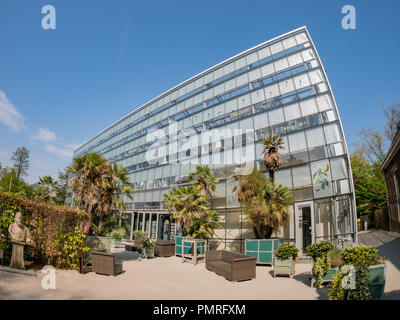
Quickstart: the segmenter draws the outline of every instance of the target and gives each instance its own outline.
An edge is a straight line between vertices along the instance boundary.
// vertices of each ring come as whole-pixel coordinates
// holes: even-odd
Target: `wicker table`
[[[191,255],[190,253],[185,254],[183,249],[182,252],[182,264],[185,260],[185,258],[191,259],[194,264],[197,264],[199,258],[205,258],[205,254],[207,249],[207,240],[199,239],[182,239],[182,248],[184,248],[184,244],[187,243],[191,243],[192,245],[192,251]],[[203,243],[204,245],[204,253],[197,253],[198,243]]]

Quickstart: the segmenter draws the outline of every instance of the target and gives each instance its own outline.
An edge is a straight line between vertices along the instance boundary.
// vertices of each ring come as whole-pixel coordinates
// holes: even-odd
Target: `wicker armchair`
[[[174,256],[175,254],[175,241],[171,240],[158,240],[156,241],[155,250],[155,255],[159,257],[167,257]]]
[[[219,250],[215,251],[206,251],[206,268],[222,276],[231,281],[239,281],[248,280],[252,279],[256,277],[256,257],[223,250]]]
[[[118,274],[122,273],[122,264],[120,263],[116,263],[115,260],[115,256],[113,253],[109,253],[97,251],[92,251],[91,255],[92,265],[92,271],[98,274],[115,276]]]

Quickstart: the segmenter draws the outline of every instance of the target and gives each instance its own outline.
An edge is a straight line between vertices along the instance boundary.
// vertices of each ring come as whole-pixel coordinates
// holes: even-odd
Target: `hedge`
[[[53,205],[20,197],[14,194],[0,191],[0,241],[3,249],[11,250],[10,239],[8,233],[8,225],[14,221],[14,214],[18,211],[22,213],[24,223],[29,228],[33,242],[33,246],[29,250],[32,258],[36,263],[45,264],[51,264],[57,267],[67,266],[67,258],[65,253],[63,253],[61,240],[64,235],[72,232],[84,222],[88,220],[88,216],[86,212],[71,208]],[[5,252],[6,256],[11,252]]]

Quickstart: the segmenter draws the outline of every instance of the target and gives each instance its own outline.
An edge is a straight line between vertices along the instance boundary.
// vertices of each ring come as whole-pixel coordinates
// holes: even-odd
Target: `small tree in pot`
[[[145,258],[154,258],[154,254],[155,242],[148,238],[146,238],[146,239],[142,241],[142,257]]]

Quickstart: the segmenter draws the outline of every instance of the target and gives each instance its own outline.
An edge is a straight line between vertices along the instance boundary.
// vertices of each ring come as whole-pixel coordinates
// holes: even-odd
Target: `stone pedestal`
[[[24,247],[25,243],[22,242],[12,241],[12,253],[10,265],[11,268],[24,269],[25,269],[24,260]]]

